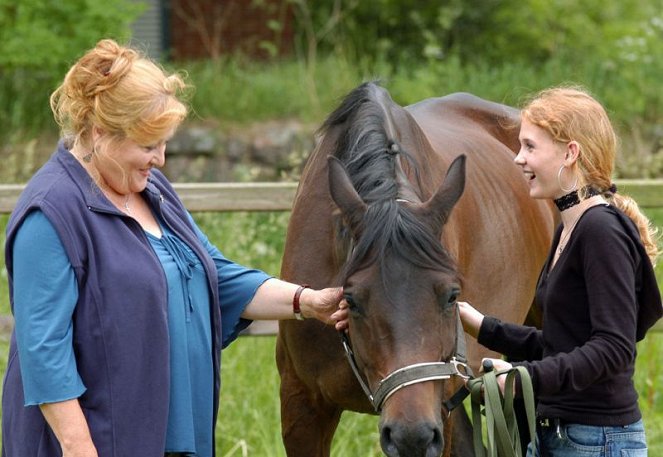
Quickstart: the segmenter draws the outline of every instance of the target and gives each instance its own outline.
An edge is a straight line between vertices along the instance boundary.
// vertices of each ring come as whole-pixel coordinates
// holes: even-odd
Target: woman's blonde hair
[[[149,145],[166,137],[186,118],[188,109],[179,97],[187,87],[180,75],[166,73],[163,69],[134,49],[121,45],[110,39],[100,41],[71,67],[60,86],[54,91],[50,98],[51,109],[65,139],[72,144],[78,142],[91,149],[92,131],[96,126],[116,140],[130,139],[141,145]]]
[[[562,143],[577,142],[580,150],[576,164],[578,169],[578,187],[581,191],[581,198],[588,197],[584,191],[589,186],[598,191],[611,203],[631,218],[638,228],[643,244],[653,264],[660,252],[656,242],[657,229],[653,227],[648,218],[642,213],[637,204],[632,198],[622,194],[613,192],[611,178],[613,173],[618,139],[604,107],[583,88],[575,86],[550,88],[540,92],[527,102],[521,112],[521,117],[545,130],[557,141]]]

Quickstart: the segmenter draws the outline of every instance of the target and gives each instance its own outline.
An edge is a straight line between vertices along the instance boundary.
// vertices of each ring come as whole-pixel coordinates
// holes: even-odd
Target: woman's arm
[[[75,274],[61,242],[53,226],[41,211],[35,211],[28,215],[18,230],[13,245],[13,310],[15,321],[15,331],[26,406],[56,402],[80,397],[85,391],[85,387],[78,373],[76,359],[73,347],[73,315],[78,298],[78,289]]]
[[[46,420],[53,431],[60,444],[63,453],[63,457],[98,457],[96,449],[92,440],[87,422],[77,399],[72,399],[61,402],[41,404],[40,408]]]
[[[471,336],[477,339],[479,343],[488,348],[510,357],[514,357],[520,360],[536,360],[542,358],[543,344],[541,331],[535,328],[511,323],[504,323],[494,318],[486,316],[466,302],[458,302],[460,317],[465,331]]]
[[[224,321],[234,321],[233,317],[240,317],[245,320],[273,320],[294,319],[293,300],[299,285],[273,278],[263,272],[244,267],[226,259],[217,247],[212,244],[190,215],[190,220],[194,227],[199,239],[214,261],[217,268],[222,306],[222,314],[234,316]],[[309,288],[302,289],[299,299],[301,313],[304,318],[315,318],[327,324],[334,324],[331,314],[338,309],[338,305],[342,298],[342,287],[317,290]],[[237,305],[231,306],[229,302],[238,301],[239,296],[246,300],[242,304],[241,314],[239,314]],[[223,297],[222,291],[232,296]],[[247,287],[242,287],[242,282]]]
[[[242,317],[248,319],[274,320],[291,319],[295,317],[293,310],[293,299],[299,285],[273,278],[264,282],[258,289],[255,295],[243,312]],[[299,300],[301,313],[304,318],[314,318],[328,324],[332,324],[331,314],[335,312],[342,297],[342,287],[317,290],[308,288],[302,290]]]
[[[27,216],[18,231],[13,244],[14,302],[15,331],[23,382],[25,405],[39,405],[43,415],[59,441],[64,457],[97,457],[97,452],[91,438],[88,425],[77,398],[86,390],[78,374],[73,347],[73,333],[72,316],[78,296],[75,274],[56,231],[41,211],[35,211]]]

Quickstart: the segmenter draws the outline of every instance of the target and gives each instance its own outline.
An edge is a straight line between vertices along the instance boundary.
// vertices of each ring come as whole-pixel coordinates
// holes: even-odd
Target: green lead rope
[[[474,448],[476,457],[523,457],[526,453],[526,449],[521,448],[519,433],[514,407],[514,383],[516,374],[520,376],[530,438],[536,455],[536,427],[534,398],[531,378],[525,367],[514,367],[508,370],[494,372],[491,365],[484,367],[485,375],[469,380],[467,385],[471,395]],[[505,391],[503,397],[497,382],[497,376],[506,374]],[[486,429],[486,446],[484,446],[482,424],[482,415],[485,415]],[[482,412],[482,404],[486,406]]]

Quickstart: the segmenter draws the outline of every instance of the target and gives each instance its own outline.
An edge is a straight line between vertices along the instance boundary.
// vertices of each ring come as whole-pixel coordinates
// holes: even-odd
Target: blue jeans
[[[568,423],[557,426],[552,424],[547,427],[537,427],[537,441],[539,449],[535,457],[647,457],[647,446],[643,422],[641,420],[626,426],[593,426]],[[534,457],[531,443],[527,451],[527,457]]]

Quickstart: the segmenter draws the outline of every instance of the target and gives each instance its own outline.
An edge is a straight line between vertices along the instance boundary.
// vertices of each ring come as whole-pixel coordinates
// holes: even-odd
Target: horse
[[[286,237],[280,277],[313,287],[342,286],[350,311],[348,338],[344,340],[333,327],[313,320],[279,322],[275,356],[280,377],[282,439],[288,457],[329,457],[333,436],[344,410],[379,415],[380,446],[387,457],[473,456],[471,424],[463,407],[448,411],[443,405],[463,384],[467,370],[458,369],[457,349],[465,340],[457,313],[457,299],[471,302],[483,312],[510,322],[524,322],[529,314],[538,275],[549,247],[556,218],[550,204],[530,198],[526,179],[513,160],[519,148],[518,133],[519,115],[516,109],[463,93],[428,99],[403,108],[393,101],[385,88],[375,82],[365,82],[350,92],[320,127],[315,148],[307,160],[296,192]],[[476,373],[482,357],[497,356],[468,338],[467,353],[470,368]],[[433,373],[408,374],[432,365]]]

